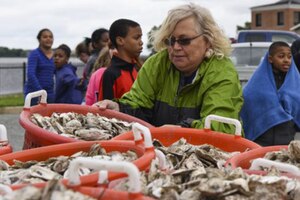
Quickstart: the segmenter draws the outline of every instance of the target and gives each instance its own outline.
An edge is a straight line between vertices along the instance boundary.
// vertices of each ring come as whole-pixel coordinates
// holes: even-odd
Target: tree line
[[[12,48],[14,49],[10,49],[6,47],[0,47],[0,57],[26,57],[28,53],[28,50],[18,49]]]

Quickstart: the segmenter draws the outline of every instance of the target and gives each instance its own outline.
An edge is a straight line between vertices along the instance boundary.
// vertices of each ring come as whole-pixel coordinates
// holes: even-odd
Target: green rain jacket
[[[156,126],[160,126],[166,124],[175,124],[187,127],[198,128],[200,129],[204,127],[204,123],[205,117],[211,114],[237,119],[239,119],[239,113],[243,103],[242,90],[237,73],[232,63],[229,58],[218,59],[213,55],[210,59],[205,59],[201,64],[192,83],[183,86],[181,73],[174,66],[169,60],[167,49],[149,57],[140,70],[137,78],[130,91],[125,94],[119,99],[120,111],[142,119]],[[230,125],[214,122],[212,124],[212,130],[228,133],[234,133],[234,127]]]

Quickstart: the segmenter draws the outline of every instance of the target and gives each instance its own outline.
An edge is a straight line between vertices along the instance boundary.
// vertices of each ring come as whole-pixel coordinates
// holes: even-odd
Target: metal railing
[[[25,62],[21,62],[19,63],[0,63],[0,95],[12,94],[21,93],[23,92],[24,85],[26,80],[26,67],[27,63]],[[77,66],[77,73],[78,77],[81,77],[83,72],[84,64],[80,62],[72,62],[73,65]],[[247,75],[246,78],[241,71],[238,71],[240,77],[240,81],[243,87],[247,83],[248,79]]]
[[[25,62],[21,62],[19,63],[0,63],[0,95],[14,94],[18,93],[22,93],[25,84],[26,78],[26,69],[27,63]],[[84,64],[80,62],[72,62],[73,65],[77,66],[77,74],[80,78],[82,76],[82,72],[84,67]]]

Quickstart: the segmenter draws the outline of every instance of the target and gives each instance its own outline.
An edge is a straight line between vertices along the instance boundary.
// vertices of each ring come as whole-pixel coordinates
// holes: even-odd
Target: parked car
[[[270,42],[249,42],[245,43],[235,43],[231,45],[231,46],[233,50],[230,58],[235,66],[239,75],[239,78],[243,86],[247,81],[248,81],[268,50],[270,45],[273,44]]]
[[[244,31],[239,31],[237,35],[237,43],[246,42],[268,42],[283,41],[289,43],[291,43],[297,39],[300,39],[300,35],[297,34],[297,33],[289,31],[269,30],[242,30]]]

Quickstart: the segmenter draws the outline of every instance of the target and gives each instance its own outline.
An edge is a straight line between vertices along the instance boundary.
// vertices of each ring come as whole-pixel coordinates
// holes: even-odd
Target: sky
[[[245,22],[251,22],[251,7],[277,2],[279,0],[29,0],[1,0],[0,5],[0,22],[1,26],[0,35],[0,46],[11,48],[33,49],[38,46],[38,42],[36,38],[38,31],[43,28],[48,28],[54,33],[54,48],[63,43],[67,44],[74,50],[77,44],[82,41],[84,37],[90,37],[94,30],[102,27],[109,29],[110,24],[114,21],[120,18],[126,18],[138,22],[141,26],[143,33],[144,50],[142,54],[146,54],[147,34],[153,26],[159,26],[167,15],[168,11],[177,6],[191,2],[195,3],[210,10],[211,13],[216,21],[229,37],[236,37],[236,25],[244,26]]]

